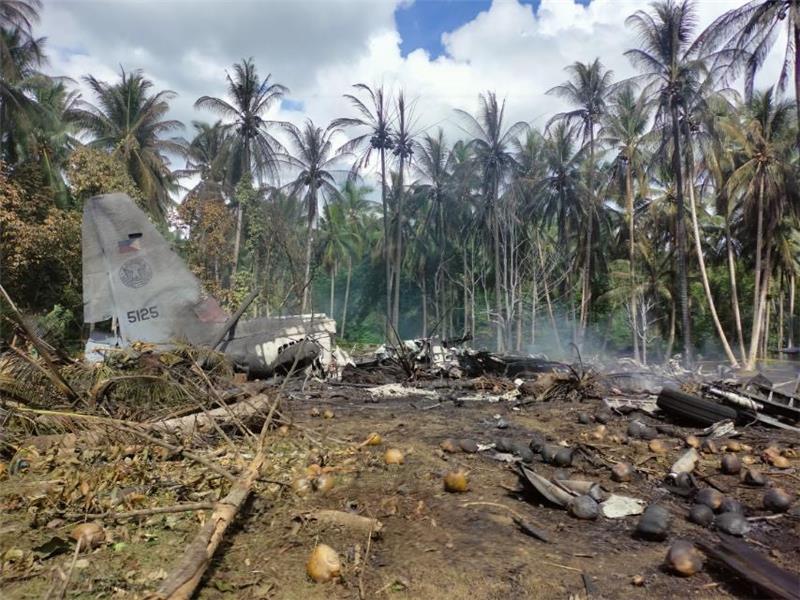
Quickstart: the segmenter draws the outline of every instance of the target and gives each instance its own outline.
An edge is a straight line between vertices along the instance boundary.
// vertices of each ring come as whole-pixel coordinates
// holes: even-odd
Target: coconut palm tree
[[[218,120],[213,124],[193,120],[192,124],[195,134],[191,141],[183,141],[186,164],[185,168],[174,172],[177,178],[199,177],[199,181],[189,193],[215,193],[227,198],[231,197],[234,184],[231,178],[230,160],[233,138],[231,130]]]
[[[35,114],[39,109],[34,97],[34,88],[46,78],[38,71],[45,63],[44,38],[34,39],[19,28],[10,29],[0,28],[0,43],[2,47],[0,55],[0,160],[13,164],[25,156],[30,149],[31,140],[29,136]]]
[[[642,73],[637,78],[646,86],[657,109],[655,116],[656,122],[668,136],[662,148],[671,152],[671,167],[676,185],[676,250],[679,297],[684,354],[683,361],[691,362],[692,351],[688,297],[684,188],[684,176],[682,163],[681,116],[685,112],[688,99],[698,91],[706,77],[705,63],[692,43],[692,37],[696,24],[696,17],[693,5],[689,0],[660,0],[651,4],[651,11],[640,10],[627,18],[626,23],[638,32],[641,47],[628,50],[625,54]]]
[[[39,21],[39,12],[42,7],[41,0],[3,0],[0,4],[0,30],[7,33],[16,32],[23,41],[29,41],[33,39],[32,32],[33,25]],[[10,62],[10,47],[6,38],[0,36],[0,63],[6,68]],[[0,79],[9,72],[4,70],[0,72]]]
[[[781,28],[785,29],[786,37],[783,63],[777,87],[783,92],[787,83],[790,72],[794,70],[794,88],[797,119],[800,120],[800,3],[796,0],[751,0],[723,14],[710,24],[698,38],[698,42],[710,50],[721,49],[718,60],[732,67],[733,73],[738,73],[740,69],[744,69],[746,97],[752,96],[755,75],[764,65],[780,35]]]
[[[391,103],[382,85],[374,89],[363,83],[358,83],[353,86],[357,91],[365,96],[364,101],[353,93],[344,95],[356,110],[357,116],[336,119],[330,124],[334,128],[354,128],[359,131],[352,139],[342,146],[341,151],[356,154],[358,158],[354,165],[354,170],[368,167],[373,152],[377,152],[379,158],[381,187],[381,200],[383,216],[384,255],[385,271],[386,323],[385,334],[388,336],[392,313],[391,276],[392,259],[389,242],[390,238],[387,199],[386,153],[393,148],[394,142],[393,136]]]
[[[761,336],[767,296],[773,265],[773,235],[779,224],[790,209],[796,210],[798,190],[792,159],[792,137],[795,133],[791,101],[774,98],[774,92],[771,88],[765,91],[756,93],[746,107],[743,123],[734,122],[726,124],[726,132],[740,153],[743,162],[731,175],[727,183],[727,192],[744,200],[748,223],[756,222],[755,248],[753,316],[750,343],[747,360],[747,368],[754,368]]]
[[[613,163],[616,175],[621,176],[623,182],[627,226],[629,275],[631,286],[630,301],[632,320],[634,359],[640,360],[635,307],[637,298],[636,289],[636,242],[634,216],[635,181],[639,181],[641,189],[649,157],[647,145],[651,111],[644,94],[637,95],[632,84],[626,84],[612,97],[607,111],[603,118],[600,136],[602,143],[614,152]]]
[[[501,249],[500,223],[502,216],[499,204],[501,187],[506,183],[506,179],[513,171],[515,163],[512,141],[527,130],[527,123],[517,122],[506,128],[504,123],[505,115],[505,101],[499,102],[494,92],[489,92],[480,95],[477,117],[457,108],[468,135],[475,166],[481,173],[481,190],[484,203],[483,212],[490,228],[493,247],[496,345],[499,352],[505,349],[504,324],[509,325],[503,317],[502,292]]]
[[[277,123],[265,118],[270,109],[288,93],[289,89],[280,84],[271,82],[269,73],[262,81],[259,77],[254,61],[251,57],[233,65],[233,74],[226,73],[228,100],[210,96],[201,96],[195,103],[195,108],[209,110],[221,116],[232,133],[233,138],[230,153],[230,180],[234,187],[245,175],[262,185],[268,178],[277,183],[277,154],[284,150],[278,140],[270,134],[269,129]],[[234,246],[234,272],[238,264],[241,244],[243,212],[242,207],[236,205],[237,222]]]
[[[112,83],[101,81],[90,75],[83,78],[94,94],[97,104],[80,101],[73,114],[78,127],[93,138],[89,145],[109,151],[125,163],[129,173],[143,194],[149,211],[158,219],[164,219],[167,209],[173,203],[169,194],[177,189],[175,178],[169,167],[168,153],[180,154],[183,149],[179,139],[163,137],[184,127],[179,121],[164,118],[169,110],[169,102],[177,95],[168,89],[152,93],[153,84],[139,69],[128,74],[121,68],[120,81]]]
[[[580,330],[579,337],[583,337],[583,331],[586,326],[591,299],[591,258],[593,239],[594,208],[596,204],[596,193],[594,181],[596,168],[595,153],[595,143],[596,129],[606,111],[606,100],[610,90],[613,75],[611,71],[604,68],[597,58],[591,63],[576,62],[564,69],[571,75],[568,81],[551,89],[547,93],[559,96],[577,108],[566,112],[558,113],[549,122],[561,120],[578,123],[578,131],[589,147],[586,190],[589,196],[587,219],[584,227],[586,235],[580,317]]]
[[[338,194],[335,167],[341,156],[334,152],[331,139],[339,130],[331,125],[326,129],[318,128],[308,119],[302,129],[288,123],[281,123],[290,140],[292,154],[287,153],[276,156],[280,163],[295,171],[294,179],[285,186],[290,197],[302,197],[306,207],[306,233],[303,290],[301,308],[301,312],[305,312],[308,307],[309,290],[311,281],[311,262],[313,242],[313,229],[318,209],[318,202],[321,197],[326,200]]]

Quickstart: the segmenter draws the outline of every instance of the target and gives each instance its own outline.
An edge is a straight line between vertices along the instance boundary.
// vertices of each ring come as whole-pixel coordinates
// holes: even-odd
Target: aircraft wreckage
[[[238,368],[256,378],[315,365],[328,372],[347,362],[347,358],[334,345],[336,322],[323,314],[264,317],[240,321],[241,316],[256,294],[252,294],[234,315],[225,312],[215,298],[205,293],[200,283],[142,210],[125,194],[113,193],[94,197],[86,202],[83,213],[82,232],[84,322],[91,327],[86,347],[87,360],[101,361],[105,351],[129,346],[136,341],[165,346],[178,341],[223,351]]]

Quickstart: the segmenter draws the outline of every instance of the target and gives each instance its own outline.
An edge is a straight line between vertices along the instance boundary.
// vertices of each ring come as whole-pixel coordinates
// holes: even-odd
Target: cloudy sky
[[[634,73],[623,52],[636,44],[636,35],[625,26],[625,18],[646,4],[632,0],[339,0],[46,0],[38,33],[48,38],[51,72],[79,79],[86,74],[113,81],[122,65],[126,70],[142,69],[158,86],[176,91],[172,116],[188,123],[193,119],[213,120],[215,116],[195,110],[192,105],[199,95],[224,95],[226,68],[244,57],[253,57],[262,76],[271,73],[274,80],[290,87],[291,93],[271,117],[301,123],[306,117],[323,126],[333,118],[351,113],[342,95],[356,82],[402,86],[415,102],[418,131],[430,131],[441,125],[454,137],[460,132],[453,108],[475,109],[479,92],[492,89],[506,99],[509,118],[541,125],[552,113],[565,109],[557,98],[544,95],[547,89],[565,80],[564,67],[572,62],[599,59],[621,79]],[[701,28],[743,0],[699,0],[696,6]],[[761,79],[775,81],[780,64],[780,57],[776,52]]]

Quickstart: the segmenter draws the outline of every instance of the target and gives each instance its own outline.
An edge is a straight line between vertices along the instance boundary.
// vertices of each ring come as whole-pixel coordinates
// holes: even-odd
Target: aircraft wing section
[[[207,343],[221,327],[228,316],[212,297],[204,295],[200,284],[141,209],[125,194],[115,193],[91,198],[84,207],[83,233],[84,287],[84,319],[90,323],[106,319],[113,314],[118,318],[122,339],[128,342],[138,340],[154,343],[166,343],[180,339],[195,344]]]

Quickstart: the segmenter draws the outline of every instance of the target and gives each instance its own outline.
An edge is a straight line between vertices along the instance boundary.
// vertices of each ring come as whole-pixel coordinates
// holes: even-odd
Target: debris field
[[[9,598],[665,598],[679,595],[703,598],[800,598],[800,439],[795,429],[796,391],[772,385],[767,377],[725,380],[687,371],[653,370],[629,363],[600,368],[458,350],[458,367],[435,365],[430,353],[379,352],[345,368],[340,380],[324,380],[309,372],[267,381],[245,381],[228,370],[224,360],[213,361],[187,348],[165,352],[139,347],[125,350],[112,365],[88,366],[53,357],[51,363],[78,400],[68,398],[30,348],[2,357],[3,458],[0,467],[0,597]]]

